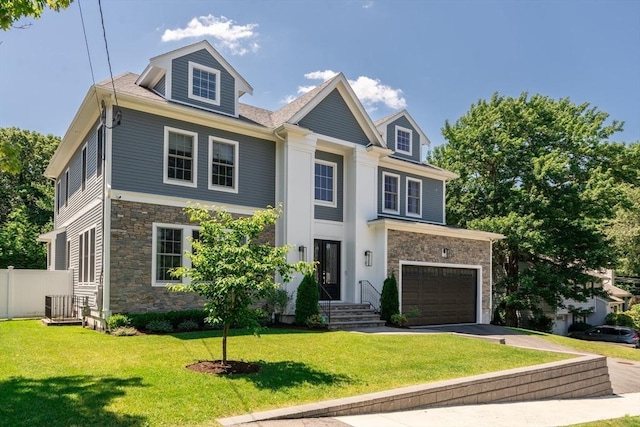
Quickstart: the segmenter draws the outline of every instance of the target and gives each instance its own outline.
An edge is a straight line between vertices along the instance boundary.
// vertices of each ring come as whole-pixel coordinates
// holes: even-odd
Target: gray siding
[[[153,90],[162,95],[163,96],[165,96],[165,90],[166,76],[163,76],[154,87]]]
[[[335,207],[316,205],[314,207],[314,218],[317,219],[343,222],[343,216],[344,170],[344,163],[343,156],[335,154],[318,151],[316,151],[315,156],[316,159],[332,162],[337,164],[336,179],[336,201],[337,206]]]
[[[274,142],[154,115],[123,108],[123,123],[113,130],[112,151],[112,185],[114,189],[177,197],[188,200],[201,200],[213,203],[232,204],[255,207],[263,207],[275,204],[275,146]],[[198,187],[194,188],[163,183],[164,165],[164,125],[198,133],[197,181]],[[238,141],[239,168],[238,173],[238,194],[208,189],[208,145],[209,136],[213,136]]]
[[[55,248],[55,254],[56,254],[54,262],[54,270],[66,270],[66,232],[63,232],[56,235]]]
[[[406,218],[416,221],[418,218],[406,215],[406,181],[407,177],[422,181],[422,195],[421,199],[422,207],[422,221],[437,223],[441,224],[444,223],[444,214],[443,207],[444,203],[443,182],[435,179],[418,176],[384,168],[378,168],[378,189],[377,200],[378,214],[386,216],[392,216],[400,218]],[[383,180],[383,172],[387,172],[400,176],[399,185],[400,215],[394,215],[383,211],[383,196],[382,192]]]
[[[235,106],[236,97],[235,92],[235,80],[231,74],[216,60],[204,49],[198,51],[173,60],[172,65],[171,92],[171,99],[198,107],[213,111],[220,112],[231,115],[236,115]],[[220,71],[220,106],[192,99],[188,97],[190,83],[188,77],[188,65],[189,61],[209,67]]]
[[[337,89],[335,89],[297,124],[301,126],[310,129],[317,133],[363,145],[368,145],[370,141]]]
[[[55,215],[54,220],[55,229],[60,228],[65,221],[67,221],[87,205],[102,196],[102,180],[104,173],[99,179],[96,174],[97,170],[97,129],[98,123],[96,122],[82,144],[78,148],[56,182],[62,179],[62,200],[63,204]],[[87,176],[85,190],[81,190],[82,174],[82,149],[87,142]],[[69,200],[66,207],[64,205],[64,179],[67,168],[69,169]]]
[[[405,116],[400,116],[399,118],[387,125],[387,147],[395,151],[393,155],[395,157],[410,160],[417,162],[421,162],[421,144],[420,135],[417,129],[414,128]],[[395,125],[412,130],[412,155],[410,156],[396,151],[396,136]]]

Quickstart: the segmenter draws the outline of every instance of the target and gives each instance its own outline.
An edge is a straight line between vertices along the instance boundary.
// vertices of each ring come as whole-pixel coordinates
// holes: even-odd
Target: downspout
[[[113,112],[111,102],[103,107],[105,110],[105,119],[102,125],[104,134],[103,143],[103,155],[104,159],[103,176],[103,186],[102,195],[103,201],[102,224],[102,276],[103,292],[101,313],[102,317],[105,321],[110,317],[110,249],[111,225],[111,201],[110,197],[111,181],[111,153],[112,127],[106,124],[113,124]]]

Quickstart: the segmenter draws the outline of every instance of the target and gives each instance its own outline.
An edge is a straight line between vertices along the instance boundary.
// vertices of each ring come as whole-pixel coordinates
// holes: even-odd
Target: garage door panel
[[[405,265],[402,269],[402,312],[407,313],[417,310],[419,314],[408,321],[412,325],[448,324],[457,323],[475,323],[477,307],[477,270],[471,269],[410,265]]]

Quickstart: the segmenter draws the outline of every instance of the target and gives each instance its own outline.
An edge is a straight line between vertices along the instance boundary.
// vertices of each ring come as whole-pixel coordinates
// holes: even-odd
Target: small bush
[[[281,314],[285,313],[287,307],[291,299],[291,295],[284,289],[280,288],[273,288],[269,290],[265,299],[265,308],[268,313],[277,313]]]
[[[553,319],[541,313],[537,313],[531,318],[529,322],[529,327],[533,330],[547,333],[551,333],[553,329]]]
[[[138,332],[135,328],[131,327],[118,327],[110,331],[110,334],[114,336],[135,336]]]
[[[107,322],[107,327],[110,332],[116,329],[121,328],[127,327],[131,325],[131,319],[127,316],[123,314],[115,314],[110,316]]]
[[[177,329],[181,331],[191,331],[198,330],[200,327],[198,323],[191,320],[185,320],[183,321],[177,325]]]
[[[605,318],[605,324],[608,325],[612,325],[610,326],[616,325],[618,314],[614,312],[607,314]]]
[[[145,329],[147,324],[153,321],[162,320],[166,320],[170,322],[173,327],[177,328],[179,324],[187,320],[193,321],[199,325],[199,327],[204,327],[207,314],[203,309],[196,309],[192,310],[188,310],[164,312],[152,312],[132,314],[128,314],[128,316],[131,320],[131,325],[140,330]]]
[[[158,332],[167,333],[173,331],[173,327],[171,323],[167,320],[151,320],[145,327],[145,329],[151,332]]]
[[[381,312],[380,315],[381,319],[391,323],[392,316],[399,313],[399,299],[397,282],[395,276],[392,271],[391,276],[384,280],[380,301]]]
[[[395,326],[402,327],[406,327],[408,323],[408,319],[405,315],[398,313],[396,313],[391,316],[390,323]]]
[[[295,319],[295,323],[299,325],[305,325],[309,316],[318,315],[318,304],[319,298],[318,287],[315,278],[311,273],[304,276],[304,277],[298,288],[296,298]]]
[[[569,332],[580,332],[585,331],[593,327],[591,324],[584,322],[576,322],[569,326],[568,331]]]
[[[325,322],[323,317],[319,314],[315,314],[310,316],[306,319],[306,325],[311,329],[317,329],[326,328],[327,326]]]

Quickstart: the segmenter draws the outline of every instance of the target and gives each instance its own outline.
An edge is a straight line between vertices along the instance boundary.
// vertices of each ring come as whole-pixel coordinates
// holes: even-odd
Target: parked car
[[[569,333],[568,337],[571,337],[585,340],[600,341],[619,343],[633,344],[640,349],[640,337],[637,331],[628,327],[602,325],[594,327],[585,331],[578,331]]]

